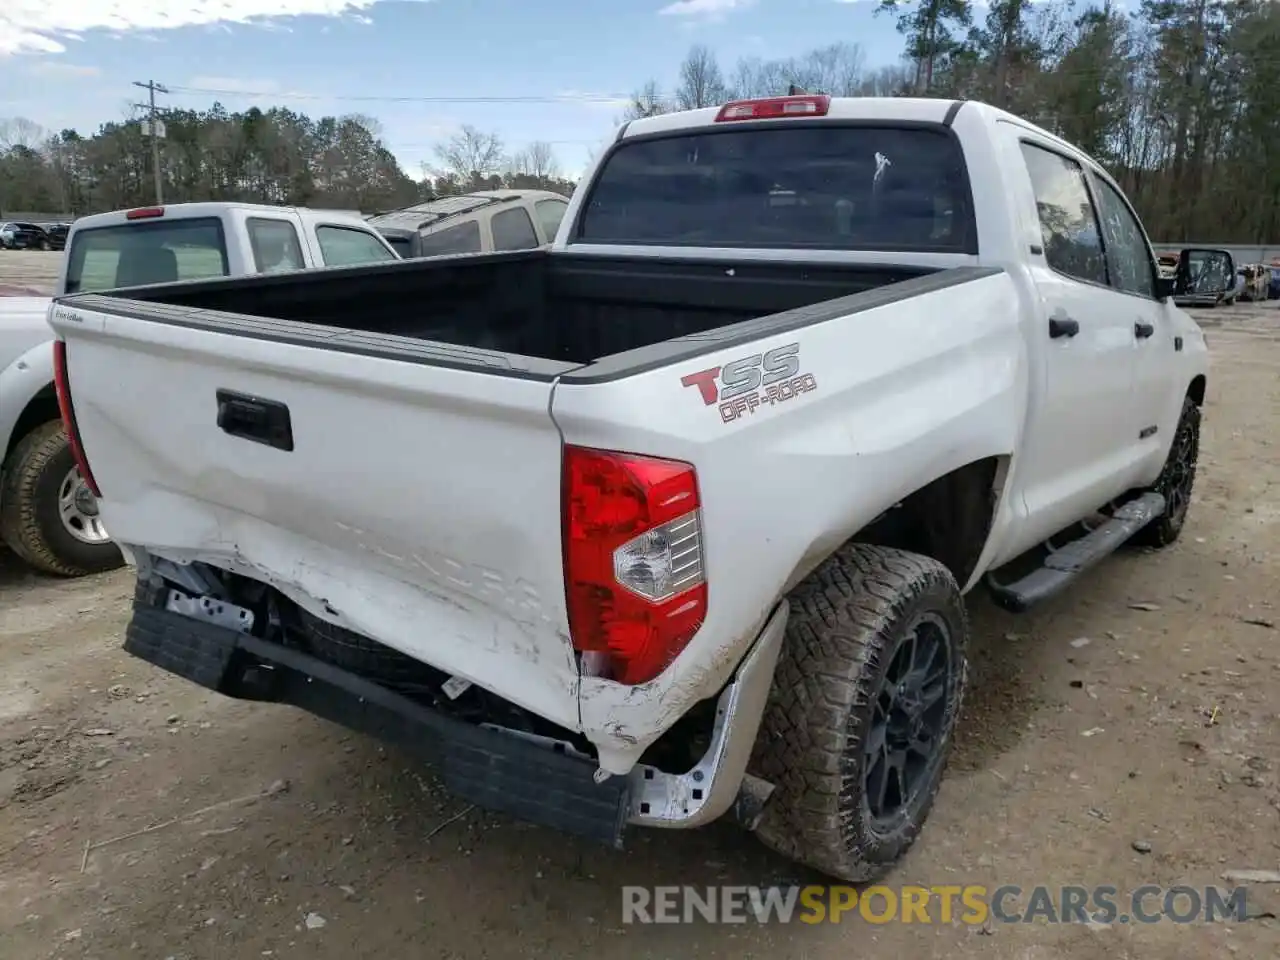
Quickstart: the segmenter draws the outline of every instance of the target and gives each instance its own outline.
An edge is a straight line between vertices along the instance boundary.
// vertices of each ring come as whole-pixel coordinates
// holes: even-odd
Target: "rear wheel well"
[[[1198,375],[1191,380],[1187,394],[1198,407],[1202,407],[1204,403],[1207,383],[1205,375]]]
[[[904,550],[930,557],[944,564],[962,587],[972,575],[990,532],[997,500],[997,479],[1001,474],[1003,458],[991,457],[965,465],[938,478],[911,494],[882,515],[855,537],[856,541]]]
[[[60,414],[54,385],[50,383],[35,394],[22,411],[7,442],[0,465],[6,460],[20,441],[38,427],[50,421],[60,419]]]

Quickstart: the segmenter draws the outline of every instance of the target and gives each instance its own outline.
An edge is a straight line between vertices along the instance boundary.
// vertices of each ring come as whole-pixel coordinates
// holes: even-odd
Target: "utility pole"
[[[156,102],[156,93],[168,94],[170,91],[162,84],[150,80],[146,82],[132,81],[134,86],[148,90],[150,101],[146,104],[134,104],[134,106],[149,111],[149,128],[152,150],[155,202],[157,206],[163,204],[162,189],[162,174],[160,160],[160,142],[161,131]]]

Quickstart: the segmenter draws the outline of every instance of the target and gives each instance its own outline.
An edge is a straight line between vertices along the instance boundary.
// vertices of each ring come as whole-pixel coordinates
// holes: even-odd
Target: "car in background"
[[[63,250],[66,244],[66,240],[71,226],[69,222],[55,222],[53,223],[45,223],[42,226],[50,242],[51,249],[56,250]]]
[[[442,197],[399,210],[370,216],[366,222],[379,231],[404,258],[430,257],[443,255],[532,249],[549,244],[553,241],[568,205],[568,199],[552,191],[501,189]]]
[[[1248,285],[1248,278],[1243,267],[1236,269],[1235,280],[1235,284],[1231,296],[1231,300],[1233,303],[1238,300],[1245,291]]]
[[[1239,296],[1240,301],[1257,302],[1269,300],[1269,293],[1274,273],[1271,267],[1265,264],[1255,263],[1245,265],[1239,269],[1244,274],[1245,285]]]
[[[7,249],[33,249],[48,250],[53,249],[53,244],[47,232],[37,224],[26,222],[11,221],[0,224],[0,248]]]

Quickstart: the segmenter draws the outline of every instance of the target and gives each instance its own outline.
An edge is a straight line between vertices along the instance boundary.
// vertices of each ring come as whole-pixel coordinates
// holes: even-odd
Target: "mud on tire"
[[[966,680],[968,623],[960,591],[948,568],[929,558],[893,549],[851,543],[834,555],[790,594],[791,616],[752,763],[756,773],[777,786],[756,832],[765,844],[787,858],[850,883],[875,880],[890,870],[912,846],[928,815],[940,783]],[[933,678],[923,699],[938,698],[928,712],[931,754],[916,766],[918,778],[910,782],[897,814],[880,819],[872,811],[895,787],[883,790],[887,742],[901,758],[903,725],[890,697],[906,687],[896,683],[912,649],[921,653],[917,667]],[[925,671],[926,648],[946,659],[942,673]],[[884,718],[899,717],[886,732]],[[903,701],[921,702],[918,692]]]
[[[60,487],[76,464],[61,422],[53,421],[35,429],[18,443],[4,463],[0,489],[0,537],[25,562],[43,572],[66,577],[74,577],[111,570],[123,565],[124,559],[118,547],[110,541],[89,543],[74,537],[63,523],[59,510]]]

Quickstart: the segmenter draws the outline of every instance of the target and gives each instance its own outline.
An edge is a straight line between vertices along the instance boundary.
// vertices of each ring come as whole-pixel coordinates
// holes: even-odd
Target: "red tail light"
[[[690,642],[702,624],[707,608],[707,586],[704,573],[699,491],[694,467],[684,462],[569,446],[564,453],[564,552],[567,605],[572,642],[578,652],[598,654],[604,661],[606,677],[627,684],[644,683],[659,675]]]
[[[151,207],[147,208],[138,208],[130,210],[126,212],[126,220],[132,220],[163,217],[165,212],[165,207]]]
[[[58,339],[54,341],[54,378],[56,395],[61,416],[75,462],[82,477],[94,496],[101,497],[101,493],[90,469],[83,450],[72,403],[67,366],[65,341]]]
[[[716,116],[716,122],[793,117],[826,116],[829,110],[831,98],[827,95],[798,95],[770,98],[736,101],[725,104]]]

